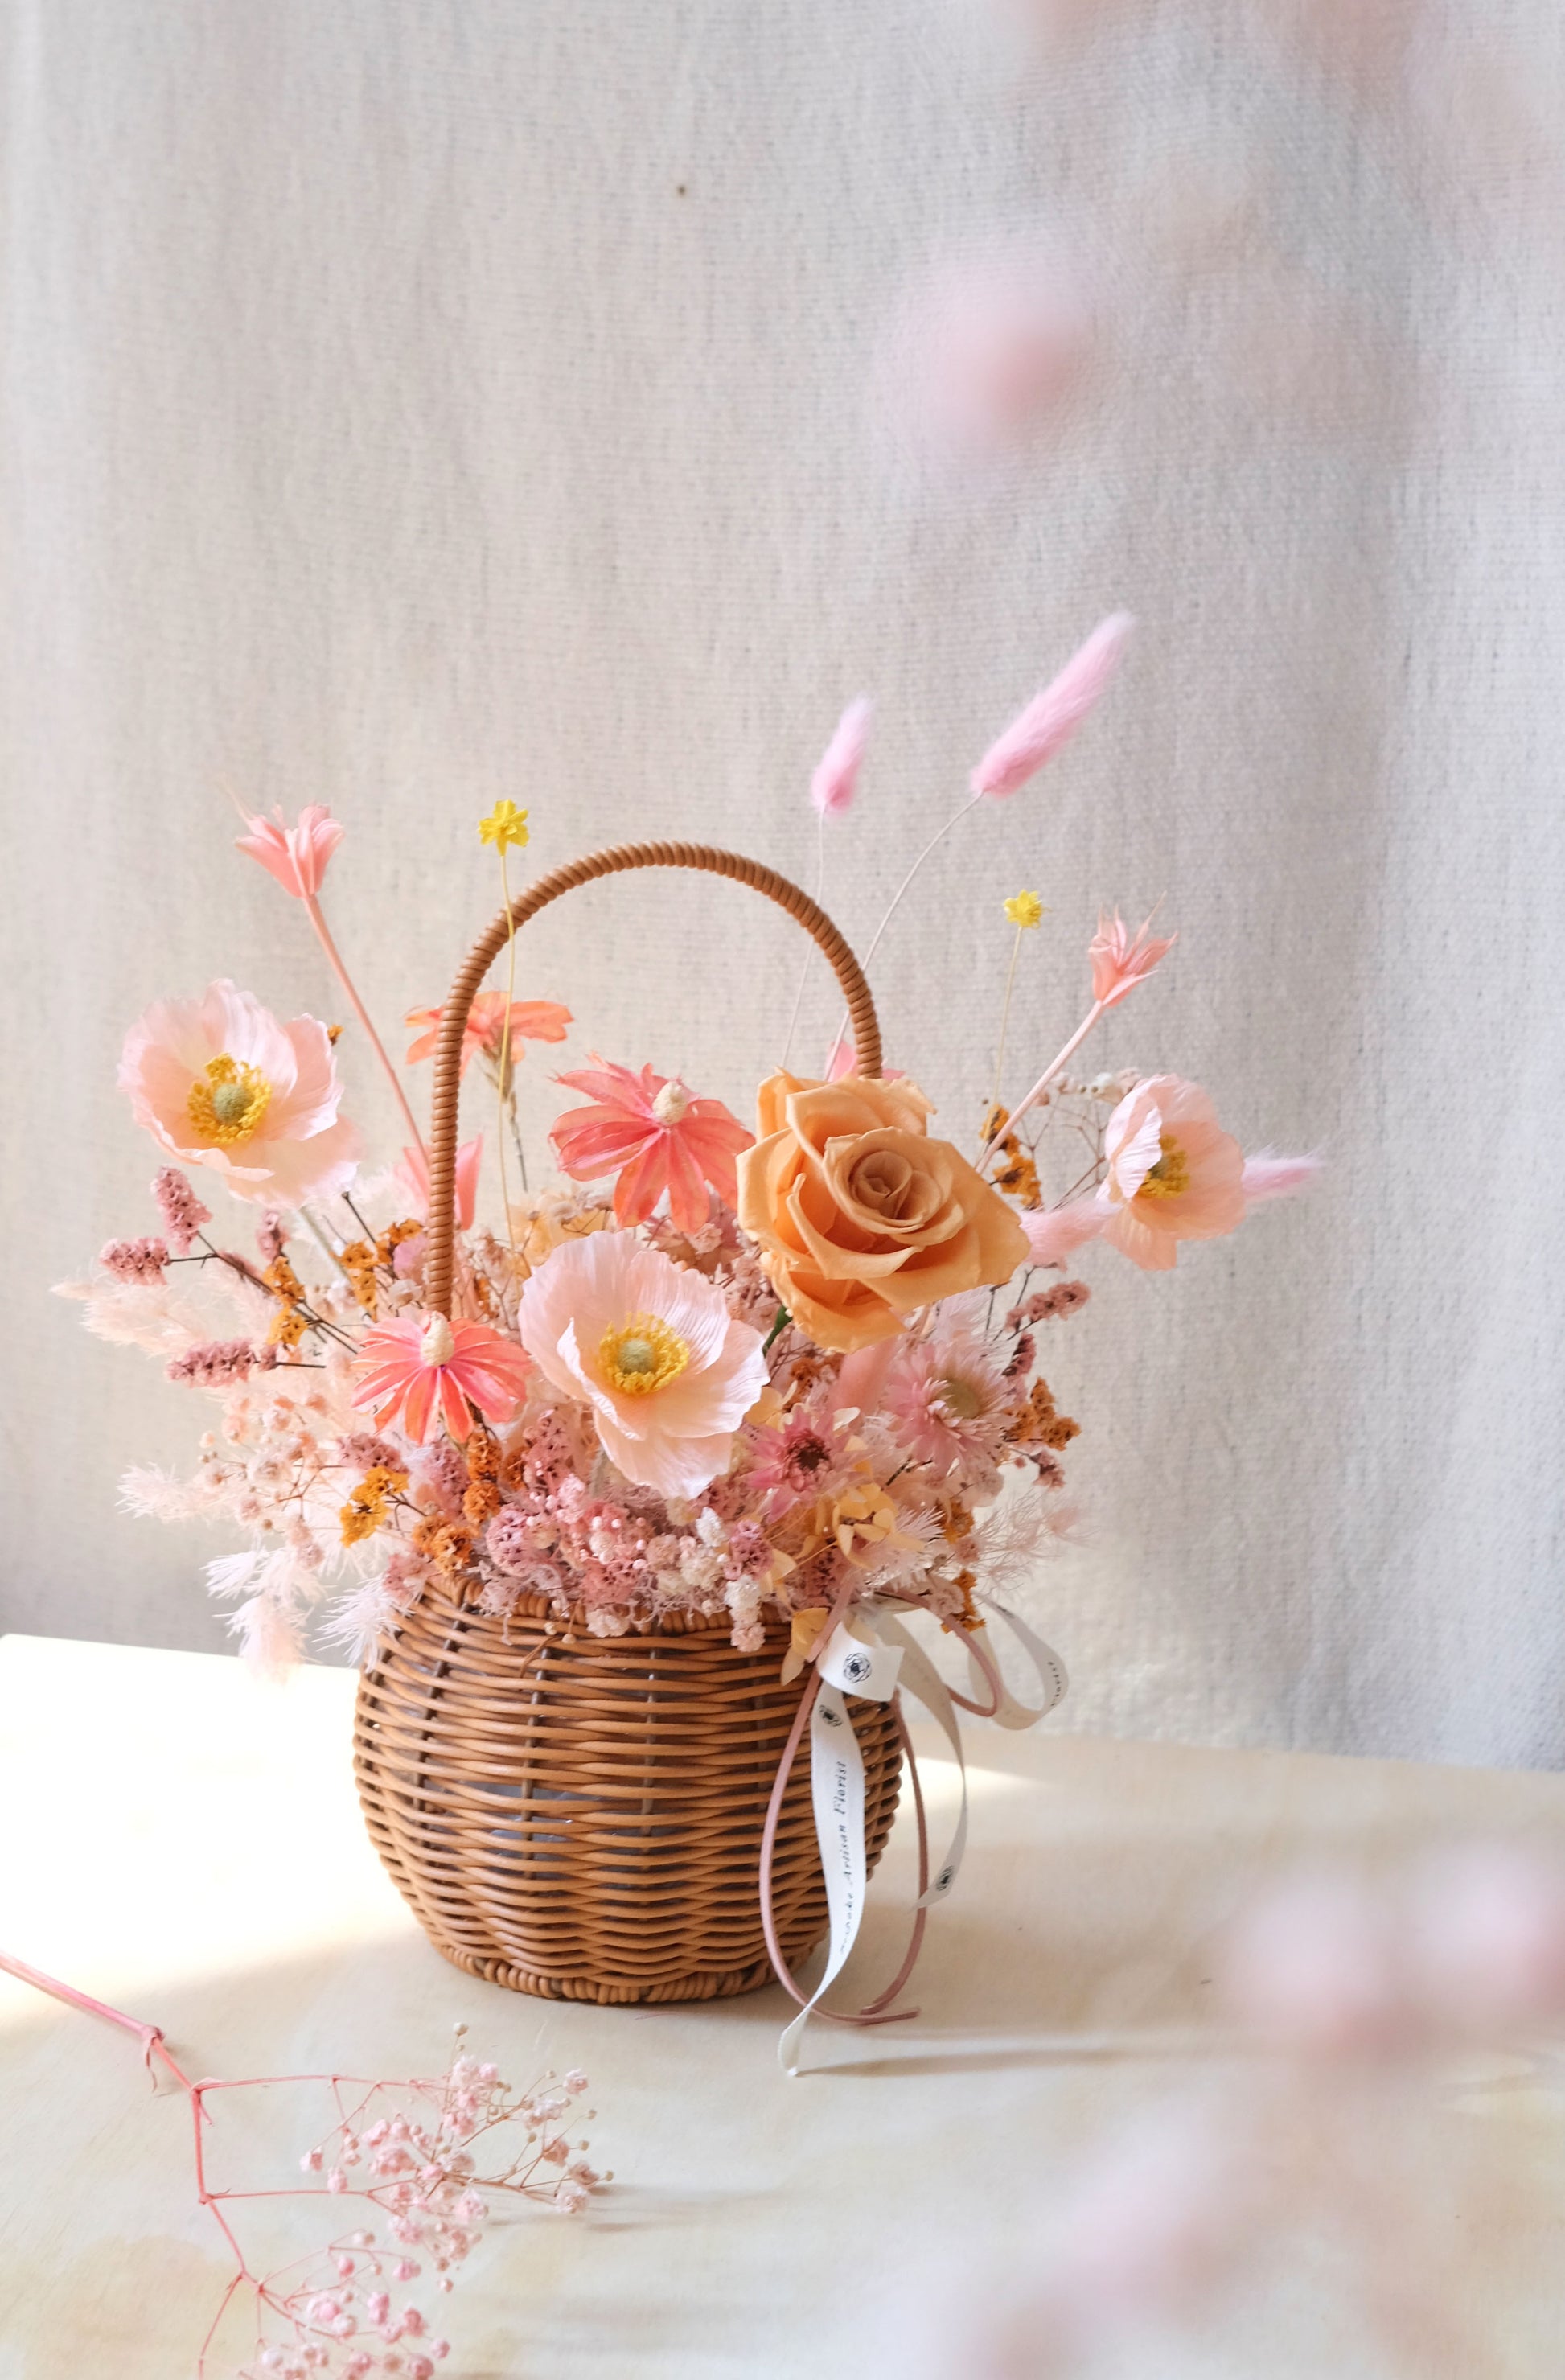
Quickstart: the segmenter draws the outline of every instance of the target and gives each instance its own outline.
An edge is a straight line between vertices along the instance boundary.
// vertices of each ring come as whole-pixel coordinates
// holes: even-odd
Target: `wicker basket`
[[[753,1991],[771,1980],[758,1896],[761,1844],[770,1796],[806,1684],[780,1682],[787,1632],[774,1629],[759,1653],[737,1652],[723,1620],[702,1624],[679,1614],[606,1639],[526,1599],[503,1619],[487,1616],[445,1587],[427,1590],[358,1689],[355,1767],[370,1833],[387,1869],[439,1950],[471,1973],[540,1997],[625,2004],[693,2000]],[[775,900],[811,932],[834,967],[849,1005],[859,1072],[880,1073],[880,1038],[865,978],[838,930],[798,887],[755,862],[702,846],[654,844],[607,850],[544,878],[497,919],[470,953],[443,1011],[431,1139],[429,1304],[449,1314],[454,1257],[454,1176],[461,1033],[479,985],[510,934],[546,904],[590,879],[649,866],[692,868],[743,881]],[[792,1967],[823,1937],[827,1919],[805,1751],[795,1759],[781,1809],[771,1861],[777,1944]],[[851,1708],[865,1766],[867,1852],[872,1868],[891,1830],[900,1782],[900,1716],[894,1704],[855,1702]]]

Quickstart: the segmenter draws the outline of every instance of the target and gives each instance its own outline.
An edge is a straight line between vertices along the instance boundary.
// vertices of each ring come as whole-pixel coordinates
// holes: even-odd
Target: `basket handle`
[[[873,1002],[861,967],[843,935],[818,904],[790,880],[759,861],[710,846],[674,841],[616,845],[569,863],[537,881],[496,917],[469,951],[442,1010],[434,1073],[430,1145],[427,1294],[430,1309],[450,1316],[455,1219],[455,1172],[462,1042],[470,1009],[488,969],[511,935],[554,899],[596,879],[644,868],[683,868],[733,879],[762,893],[779,905],[809,932],[832,967],[849,1009],[858,1073],[876,1077],[881,1070],[880,1037]]]

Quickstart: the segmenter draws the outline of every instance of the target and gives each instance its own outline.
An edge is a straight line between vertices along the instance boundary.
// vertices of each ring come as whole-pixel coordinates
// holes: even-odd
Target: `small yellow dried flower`
[[[1006,899],[1003,905],[1006,917],[1020,929],[1029,929],[1037,928],[1045,912],[1039,896],[1036,892],[1024,890]]]
[[[376,1533],[390,1514],[389,1498],[406,1489],[407,1473],[376,1464],[364,1475],[339,1513],[343,1545],[351,1546]]]
[[[273,1318],[268,1331],[268,1344],[292,1350],[299,1344],[309,1327],[305,1316],[297,1305],[290,1305],[281,1308]]]
[[[502,853],[510,848],[524,848],[529,841],[528,823],[528,810],[518,808],[508,799],[503,799],[480,821],[479,830],[481,842],[492,845]]]

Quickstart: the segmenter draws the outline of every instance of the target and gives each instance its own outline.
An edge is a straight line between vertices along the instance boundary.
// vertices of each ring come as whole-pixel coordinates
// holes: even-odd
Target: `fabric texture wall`
[[[502,795],[531,805],[540,867],[610,839],[683,832],[812,868],[806,776],[844,698],[868,688],[880,707],[859,808],[831,838],[828,905],[862,941],[907,856],[955,803],[984,743],[1103,612],[1133,608],[1140,636],[1112,698],[1048,779],[968,822],[877,963],[889,1046],[965,1137],[989,1066],[1007,947],[998,903],[1023,883],[1048,901],[1012,1030],[1017,1074],[1075,1021],[1098,904],[1165,907],[1182,940],[1159,978],[1109,1021],[1095,1062],[1196,1075],[1249,1146],[1319,1147],[1330,1167],[1319,1193],[1146,1280],[1104,1250],[1053,1367],[1095,1536],[1039,1581],[1035,1605],[1074,1670],[1075,1727],[1524,1765],[1565,1755],[1565,1609],[1560,1571],[1559,917],[1565,866],[1557,722],[1564,591],[1559,123],[1565,38],[1557,6],[1182,0],[1001,14],[955,0],[655,1],[8,0],[4,25],[6,626],[6,1519],[0,1624],[197,1647],[223,1643],[198,1574],[211,1544],[116,1512],[122,1467],[187,1454],[196,1408],[135,1354],[91,1342],[49,1290],[112,1233],[149,1229],[152,1159],[112,1081],[123,1026],[151,998],[230,973],[282,1013],[341,1011],[301,915],[231,849],[232,805],[328,801],[350,830],[329,886],[335,928],[380,1017],[436,999],[495,892],[474,822]],[[520,989],[576,1009],[572,1051],[645,1057],[742,1107],[776,1056],[801,954],[787,925],[730,888],[649,879],[591,889],[528,931]],[[928,468],[882,419],[884,337],[904,293],[963,243],[1037,229],[1074,259],[1098,323],[1086,385],[1028,451],[956,474]],[[349,1037],[353,1109],[391,1152],[391,1104]],[[535,1148],[553,1101],[535,1052],[528,1098]],[[811,1050],[832,1021],[822,973],[806,1002]]]

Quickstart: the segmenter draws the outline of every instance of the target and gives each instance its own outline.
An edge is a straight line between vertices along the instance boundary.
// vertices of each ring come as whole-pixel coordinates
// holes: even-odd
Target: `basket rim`
[[[427,1583],[419,1599],[431,1591],[469,1618],[500,1625],[520,1619],[543,1622],[552,1631],[587,1635],[593,1643],[612,1645],[629,1635],[659,1634],[672,1636],[732,1632],[733,1615],[725,1609],[710,1612],[677,1607],[627,1618],[625,1630],[601,1634],[589,1627],[589,1607],[578,1600],[563,1612],[554,1597],[537,1590],[522,1591],[503,1613],[482,1612],[466,1583],[453,1581],[437,1574]],[[774,1623],[784,1634],[787,1626],[780,1620]]]

